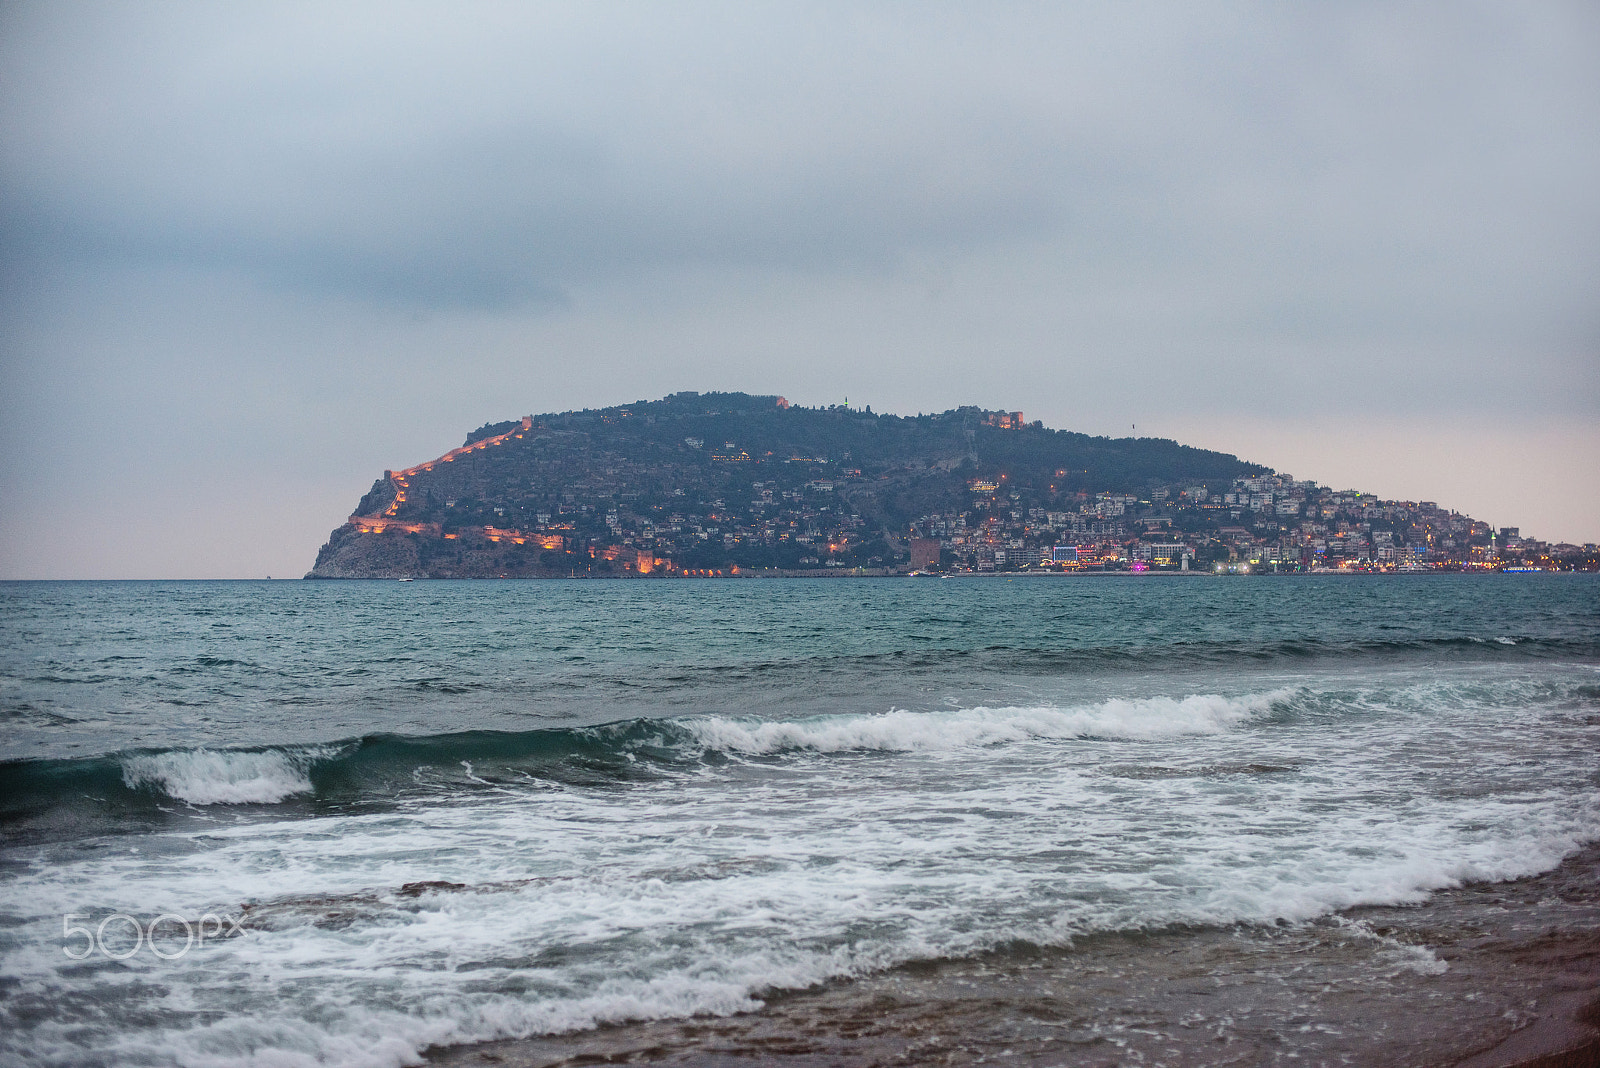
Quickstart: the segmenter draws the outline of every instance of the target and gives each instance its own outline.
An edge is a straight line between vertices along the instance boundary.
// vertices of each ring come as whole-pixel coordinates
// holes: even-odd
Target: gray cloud
[[[215,11],[185,10],[157,34],[143,9],[99,12],[52,53],[19,29],[8,39],[23,91],[8,98],[8,230],[14,247],[235,269],[281,284],[422,304],[503,303],[642,269],[685,263],[814,267],[889,262],[910,248],[971,245],[1051,226],[1067,176],[1046,115],[1016,107],[972,70],[950,84],[939,75],[957,41],[935,41],[923,49],[928,69],[877,70],[875,53],[898,27],[873,20],[873,36],[832,38],[790,16],[756,23],[727,11],[635,17],[589,9],[589,22],[500,10],[468,30],[429,23],[388,29],[371,42],[363,25],[323,28],[319,12],[288,19],[217,19]],[[143,46],[119,53],[110,43],[131,37]],[[257,57],[253,64],[227,62],[240,51]],[[720,21],[730,40],[703,32]]]
[[[1582,8],[1324,9],[1129,7],[1107,14],[1020,7],[985,16],[950,8],[468,8],[458,21],[418,8],[200,7],[88,7],[69,20],[55,6],[23,8],[6,33],[7,247],[242,271],[274,284],[417,305],[545,300],[569,287],[674,265],[892,269],[907,254],[1048,236],[1091,267],[1107,259],[1159,274],[1231,270],[1242,287],[1276,286],[1414,293],[1440,306],[1426,286],[1538,290],[1574,273],[1592,281],[1596,126],[1595,17]]]

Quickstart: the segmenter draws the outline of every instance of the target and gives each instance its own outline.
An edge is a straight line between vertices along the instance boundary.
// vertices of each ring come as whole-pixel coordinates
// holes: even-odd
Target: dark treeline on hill
[[[484,444],[380,479],[322,549],[312,574],[319,577],[619,574],[678,569],[780,569],[894,567],[908,559],[907,533],[922,516],[967,512],[978,504],[1005,513],[1074,508],[1085,497],[1108,491],[1146,497],[1162,488],[1200,483],[1225,484],[1266,470],[1230,456],[1159,439],[1094,437],[1024,422],[1020,413],[986,412],[972,406],[919,416],[898,416],[845,407],[791,407],[782,398],[734,393],[678,393],[660,400],[489,424],[467,435],[467,445]]]
[[[734,393],[679,393],[654,402],[534,417],[536,430],[585,434],[592,449],[693,464],[707,482],[736,486],[750,481],[743,467],[716,459],[732,446],[756,464],[784,463],[799,458],[827,462],[837,477],[839,467],[859,469],[854,481],[891,477],[936,495],[965,492],[965,483],[948,477],[915,478],[924,469],[963,473],[966,477],[1007,476],[1012,485],[1070,494],[1103,490],[1137,492],[1183,480],[1229,480],[1265,470],[1226,454],[1188,447],[1166,439],[1136,438],[1114,439],[1046,428],[1038,422],[1004,430],[986,421],[993,414],[972,406],[910,418],[845,407],[809,408],[778,405],[782,398]],[[901,526],[929,510],[934,498],[908,500],[886,519]],[[517,421],[486,425],[468,435],[468,443],[515,429]],[[699,448],[687,444],[688,437],[704,443]]]

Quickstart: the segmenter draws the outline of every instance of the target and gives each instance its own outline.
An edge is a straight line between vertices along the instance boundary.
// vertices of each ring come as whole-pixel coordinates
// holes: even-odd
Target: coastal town
[[[615,408],[537,416],[485,427],[436,460],[385,473],[320,553],[311,577],[672,577],[1172,572],[1250,574],[1305,572],[1548,571],[1600,569],[1596,545],[1550,544],[1425,501],[1388,500],[1354,490],[1336,490],[1227,456],[1159,439],[1107,439],[1047,429],[1021,412],[961,408],[911,418],[842,406],[802,409],[781,397],[689,393]]]
[[[973,480],[973,507],[960,513],[927,515],[911,525],[912,568],[964,572],[1048,570],[1204,570],[1213,572],[1595,570],[1598,546],[1546,542],[1522,537],[1517,527],[1498,528],[1427,501],[1387,500],[1353,490],[1338,491],[1284,474],[1237,479],[1219,486],[1199,485],[1161,487],[1144,496],[1106,492],[1077,494],[1076,507],[1052,511],[985,480]]]

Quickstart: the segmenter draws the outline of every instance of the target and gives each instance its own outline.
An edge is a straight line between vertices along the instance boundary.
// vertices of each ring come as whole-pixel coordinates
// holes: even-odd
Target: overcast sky
[[[734,389],[911,414],[973,403],[1092,433],[1169,436],[1340,487],[1433,501],[1546,539],[1600,540],[1600,4],[1082,4],[78,4],[54,0],[0,5],[0,578],[298,576],[376,476],[454,448],[473,427],[523,414],[629,402],[683,389]]]

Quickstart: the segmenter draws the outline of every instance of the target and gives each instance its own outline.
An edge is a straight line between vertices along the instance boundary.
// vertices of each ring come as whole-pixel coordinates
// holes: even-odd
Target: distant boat
[[[415,581],[413,577],[409,576],[403,576],[398,579],[398,581],[403,582],[410,582]]]

